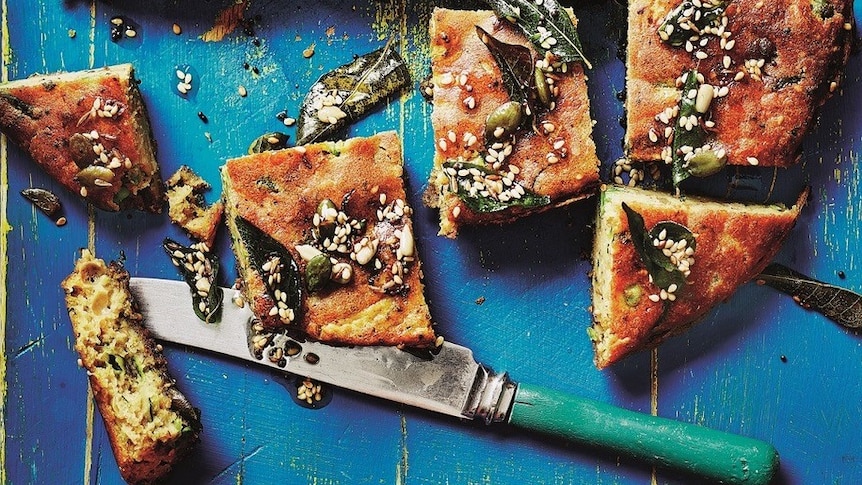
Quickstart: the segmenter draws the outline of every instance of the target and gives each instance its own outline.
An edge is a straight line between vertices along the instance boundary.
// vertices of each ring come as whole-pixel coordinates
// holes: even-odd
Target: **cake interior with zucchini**
[[[134,209],[156,213],[161,212],[164,202],[164,191],[155,154],[155,148],[147,113],[131,63],[76,72],[36,76],[0,84],[0,129],[52,177],[73,193],[79,195],[99,209],[110,211]]]
[[[462,225],[502,223],[593,195],[597,186],[599,162],[591,135],[592,123],[582,62],[565,62],[556,56],[554,48],[562,44],[541,24],[537,28],[540,33],[532,43],[516,24],[498,16],[492,11],[470,11],[435,8],[430,23],[432,77],[425,91],[433,100],[432,122],[435,144],[434,163],[425,197],[426,205],[440,209],[440,234],[454,238]],[[576,21],[572,14],[559,10],[574,31]]]
[[[325,142],[265,152],[228,160],[222,168],[225,214],[238,264],[241,293],[259,320],[257,330],[264,335],[276,332],[296,333],[326,343],[350,345],[384,345],[426,349],[438,345],[424,296],[420,265],[413,232],[412,209],[407,202],[403,180],[403,161],[400,139],[395,132],[385,132],[366,138],[355,138],[340,142]]]
[[[670,337],[686,330],[716,305],[729,299],[739,286],[751,280],[770,262],[795,224],[808,195],[805,191],[792,206],[719,202],[691,196],[680,198],[657,191],[609,185],[601,190],[593,251],[592,290],[593,325],[587,330],[594,345],[596,366],[603,369],[636,351],[656,346]]]
[[[779,0],[766,2],[754,0],[632,0],[628,10],[626,124],[625,145],[628,157],[634,161],[653,162],[660,161],[677,166],[677,170],[702,171],[704,165],[726,165],[786,167],[799,161],[802,139],[814,122],[816,109],[839,87],[853,42],[852,2],[848,0],[821,1]]]
[[[75,348],[80,356],[80,365],[86,370],[96,405],[103,418],[108,436],[123,479],[130,484],[156,483],[164,478],[178,462],[190,452],[198,441],[202,427],[199,413],[180,392],[168,371],[166,361],[160,349],[143,324],[143,319],[129,290],[129,274],[117,261],[108,264],[84,250],[73,271],[62,283],[75,338]]]

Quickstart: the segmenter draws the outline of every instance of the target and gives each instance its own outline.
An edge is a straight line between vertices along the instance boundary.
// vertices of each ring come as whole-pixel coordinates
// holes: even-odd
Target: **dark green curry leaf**
[[[485,0],[487,4],[491,6],[497,15],[513,23],[520,28],[542,56],[549,52],[562,62],[581,62],[588,68],[593,68],[585,56],[575,27],[570,16],[555,0],[543,0],[538,2],[534,0]]]
[[[695,0],[685,0],[677,7],[669,12],[657,30],[659,36],[661,40],[675,47],[683,46],[693,35],[704,30],[708,26],[718,26],[725,9],[725,3],[719,0],[707,0],[702,2]],[[686,24],[689,28],[683,28],[682,24]]]
[[[674,187],[678,186],[681,182],[691,176],[691,172],[688,168],[683,151],[683,147],[688,147],[692,150],[702,146],[706,137],[706,133],[702,126],[700,115],[695,108],[696,94],[700,84],[698,80],[697,71],[693,69],[683,74],[684,81],[680,97],[678,118],[674,122],[674,131],[672,147],[672,178]],[[684,120],[694,116],[699,121],[695,124],[680,126],[680,120]]]
[[[367,114],[372,108],[410,85],[410,76],[406,64],[397,51],[393,37],[383,48],[362,56],[325,74],[313,85],[303,101],[297,125],[297,146],[330,139],[343,127]]]
[[[521,45],[507,43],[500,41],[479,26],[476,26],[477,35],[487,47],[501,70],[502,80],[510,99],[528,107],[530,113],[534,113],[535,85],[535,78],[533,74],[535,63],[532,52],[528,48]]]
[[[294,314],[294,321],[301,321],[303,293],[302,279],[299,267],[289,251],[280,243],[247,220],[241,217],[236,217],[236,223],[237,231],[248,254],[249,262],[253,269],[260,274],[269,295],[273,302],[283,301]],[[284,301],[276,297],[276,290],[285,295]],[[273,265],[274,261],[280,264]]]
[[[758,284],[764,284],[791,296],[803,307],[820,313],[837,323],[848,328],[862,328],[862,295],[843,288],[816,280],[777,263],[770,263],[755,279]]]
[[[218,256],[194,246],[186,247],[168,237],[163,242],[163,248],[180,272],[190,289],[195,314],[203,321],[207,323],[218,323],[221,319],[224,295],[222,290],[217,284],[217,277],[220,266]],[[198,280],[206,280],[206,285],[202,287]]]
[[[498,179],[502,177],[501,173],[477,163],[451,160],[443,163],[444,170],[451,169],[456,173],[447,172],[456,186],[456,192],[460,199],[474,212],[485,213],[496,212],[516,207],[525,208],[534,208],[549,205],[551,201],[549,196],[537,194],[525,188],[517,182],[512,182],[511,187],[519,186],[523,190],[523,194],[518,198],[514,197],[505,200],[489,195],[482,195],[480,191],[472,190],[475,177],[485,178],[490,177]]]
[[[690,247],[694,247],[696,243],[694,236],[691,231],[679,224],[669,221],[659,222],[651,230],[647,231],[643,217],[623,202],[622,207],[626,215],[633,244],[637,253],[651,277],[653,282],[658,288],[666,289],[675,283],[680,290],[685,284],[685,276],[662,250],[653,245],[653,240],[658,238],[662,231],[666,231],[666,238],[676,241],[685,239]]]

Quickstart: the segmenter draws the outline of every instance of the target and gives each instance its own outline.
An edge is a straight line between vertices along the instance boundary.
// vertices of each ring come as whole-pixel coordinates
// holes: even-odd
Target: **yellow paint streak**
[[[400,417],[401,435],[401,458],[396,466],[396,476],[395,485],[403,485],[407,483],[408,465],[408,452],[406,443],[407,435],[407,423],[406,418],[402,413]]]
[[[0,134],[0,423],[5,424],[6,420],[5,414],[7,399],[6,327],[7,323],[7,302],[8,240],[7,235],[12,228],[9,224],[7,216],[8,190],[8,166],[7,139],[5,135]],[[8,12],[7,0],[0,0],[0,31],[2,58],[0,62],[0,76],[5,83],[9,80],[8,65],[11,60],[11,47],[9,37]],[[0,439],[0,483],[7,483],[6,456],[6,433]]]

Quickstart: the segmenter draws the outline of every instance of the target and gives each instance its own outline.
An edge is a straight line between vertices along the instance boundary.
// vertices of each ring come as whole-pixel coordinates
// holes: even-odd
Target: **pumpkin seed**
[[[309,261],[306,267],[305,276],[307,286],[309,291],[313,292],[321,290],[331,278],[332,274],[332,264],[330,258],[324,254],[320,254]]]
[[[71,157],[78,167],[82,169],[88,167],[95,158],[93,148],[93,142],[80,133],[74,133],[69,139],[69,148]]]
[[[113,171],[106,167],[93,165],[81,170],[76,176],[77,181],[83,185],[92,187],[100,185],[105,182],[111,182],[115,175]]]
[[[497,139],[501,139],[510,137],[517,131],[521,124],[522,118],[522,108],[520,103],[514,101],[510,101],[497,107],[494,111],[490,113],[486,121],[485,132],[486,143],[491,144]],[[495,136],[498,128],[502,128],[503,131],[501,136]]]
[[[694,177],[704,177],[712,175],[720,171],[725,167],[727,160],[726,154],[720,158],[715,150],[707,150],[695,153],[688,162],[688,170]]]
[[[22,190],[21,194],[45,214],[50,217],[52,217],[60,211],[61,205],[59,198],[54,194],[46,189],[38,188],[30,188]]]
[[[543,70],[538,67],[534,69],[535,83],[537,95],[542,104],[549,107],[553,101],[550,87],[547,83],[545,75]]]

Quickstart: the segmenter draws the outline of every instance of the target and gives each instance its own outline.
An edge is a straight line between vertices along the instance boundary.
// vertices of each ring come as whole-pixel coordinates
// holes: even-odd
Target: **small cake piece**
[[[593,195],[598,183],[598,161],[595,145],[591,138],[592,124],[584,72],[580,63],[559,63],[554,58],[542,58],[523,34],[507,21],[498,19],[493,11],[470,11],[435,8],[430,24],[433,106],[432,117],[435,145],[434,165],[425,199],[426,204],[440,210],[440,235],[455,237],[460,226],[470,224],[502,223]],[[540,110],[526,127],[513,134],[490,127],[490,116],[511,100],[499,65],[477,30],[477,25],[496,41],[527,47],[535,64],[536,94],[537,103],[544,99],[550,106]],[[463,198],[465,176],[477,189],[470,202]]]
[[[108,211],[135,209],[157,213],[161,212],[163,204],[163,186],[154,152],[155,148],[147,115],[131,65],[125,64],[103,68],[69,73],[34,76],[26,79],[0,84],[0,129],[52,177],[72,192],[81,196],[98,208]]]
[[[223,202],[219,201],[207,207],[203,196],[204,192],[210,189],[210,185],[193,171],[190,167],[183,165],[166,181],[169,218],[196,240],[204,243],[211,248],[224,208]]]
[[[687,121],[679,117],[678,102],[682,94],[698,100],[698,117],[707,134],[693,149],[705,146],[723,156],[729,165],[790,166],[798,161],[803,137],[812,125],[815,111],[839,85],[853,41],[852,1],[846,0],[825,1],[795,0],[760,1],[756,0],[632,0],[628,13],[626,124],[625,144],[628,158],[638,161],[664,161],[671,164],[673,134],[680,131]],[[681,93],[681,75],[695,68],[701,77],[696,93]]]
[[[757,275],[771,260],[794,225],[807,196],[806,191],[790,209],[780,205],[759,205],[711,201],[691,196],[681,199],[665,193],[610,185],[601,192],[593,254],[592,289],[593,326],[588,330],[595,347],[595,363],[598,368],[603,368],[638,350],[656,346],[668,338],[684,331],[716,305],[730,298],[737,288]],[[642,257],[638,249],[639,240],[643,245],[647,257]],[[642,218],[639,230],[633,219]]]
[[[242,293],[266,331],[294,331],[324,342],[353,345],[393,345],[416,348],[435,346],[436,339],[423,293],[420,264],[413,235],[412,210],[406,201],[403,183],[402,148],[396,132],[386,132],[367,138],[356,138],[341,142],[326,142],[266,152],[229,160],[222,169],[226,217],[240,271]]]
[[[198,441],[201,428],[199,413],[178,390],[167,369],[166,360],[142,323],[142,316],[138,311],[129,290],[129,275],[120,264],[113,262],[108,266],[85,249],[72,272],[62,283],[75,337],[75,347],[80,356],[80,364],[86,369],[97,406],[103,418],[115,457],[124,480],[131,484],[153,483],[166,476],[177,462],[189,453]]]

